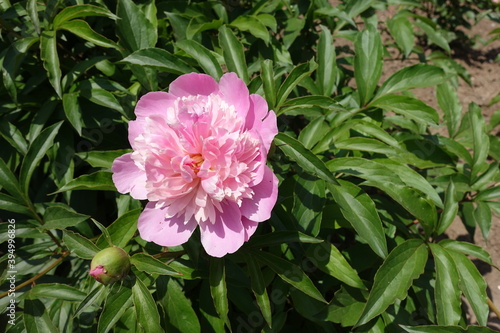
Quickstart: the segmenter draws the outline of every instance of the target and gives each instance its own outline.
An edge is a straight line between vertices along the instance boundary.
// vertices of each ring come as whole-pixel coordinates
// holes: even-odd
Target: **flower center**
[[[196,154],[191,156],[192,162],[191,161],[192,168],[196,175],[200,170],[200,168],[203,162],[204,162],[204,158],[200,155],[202,154]]]

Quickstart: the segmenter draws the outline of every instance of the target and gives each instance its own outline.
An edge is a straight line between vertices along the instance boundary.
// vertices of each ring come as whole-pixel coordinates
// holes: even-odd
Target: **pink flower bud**
[[[128,254],[123,249],[116,247],[109,247],[97,253],[92,260],[89,274],[99,282],[105,285],[107,285],[123,279],[127,274],[130,268],[130,260]]]

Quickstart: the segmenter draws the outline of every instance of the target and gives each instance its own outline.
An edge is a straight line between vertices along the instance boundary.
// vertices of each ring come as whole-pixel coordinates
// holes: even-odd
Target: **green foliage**
[[[491,132],[500,122],[498,111],[487,123],[477,104],[460,105],[455,87],[460,78],[470,82],[467,72],[448,56],[466,15],[498,17],[498,10],[482,1],[474,8],[471,1],[452,1],[456,6],[444,7],[445,1],[346,1],[333,8],[327,0],[309,1],[132,1],[26,2],[0,3],[2,83],[0,87],[0,221],[1,252],[0,309],[5,317],[0,327],[8,332],[141,332],[261,331],[346,332],[491,332],[486,327],[467,325],[461,306],[464,297],[482,326],[487,324],[488,312],[486,284],[470,257],[492,264],[491,256],[479,246],[442,237],[458,216],[472,235],[477,227],[487,240],[493,214],[500,212],[499,140]],[[181,74],[200,71],[219,79],[225,71],[236,72],[253,93],[262,95],[278,116],[279,131],[268,162],[280,180],[279,198],[272,215],[240,250],[222,259],[208,257],[201,247],[198,233],[182,246],[167,249],[140,239],[136,227],[143,203],[116,192],[110,169],[114,159],[129,151],[126,122],[135,118],[133,111],[138,98],[150,91],[164,90]],[[113,245],[123,248],[130,256],[131,272],[124,280],[104,287],[87,275],[93,255]],[[400,58],[419,57],[421,63],[401,69],[384,80],[380,80],[391,48],[397,48]],[[434,87],[439,110],[412,95],[411,89]],[[389,3],[396,12],[384,23],[377,16]],[[11,326],[8,305],[15,299],[15,324]],[[11,290],[10,271],[15,271],[15,291]],[[426,53],[429,44],[443,52]],[[492,41],[500,35],[492,30]],[[389,35],[382,39],[382,27]]]

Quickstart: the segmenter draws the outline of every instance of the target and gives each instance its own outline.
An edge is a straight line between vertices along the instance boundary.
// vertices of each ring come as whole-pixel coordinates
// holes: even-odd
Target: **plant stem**
[[[488,305],[493,312],[495,313],[498,318],[500,318],[500,311],[493,303],[489,297],[488,296],[487,301]]]
[[[26,281],[18,285],[14,288],[14,292],[34,282],[47,273],[62,262],[63,259],[70,254],[70,251],[64,251],[60,257],[48,267],[43,271]],[[9,290],[0,295],[0,299],[6,296],[11,292],[13,291]]]

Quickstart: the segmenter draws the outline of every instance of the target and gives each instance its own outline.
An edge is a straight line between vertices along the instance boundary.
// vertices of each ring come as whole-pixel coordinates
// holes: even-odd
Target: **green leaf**
[[[443,325],[457,325],[460,321],[462,312],[461,307],[460,290],[456,288],[459,282],[459,277],[456,266],[452,258],[444,248],[437,244],[429,243],[430,248],[434,259],[436,272],[435,292],[436,314],[438,324]]]
[[[111,169],[113,163],[116,158],[132,151],[129,149],[119,149],[121,150],[103,151],[90,151],[77,153],[76,155],[83,160],[88,163],[93,167]]]
[[[0,121],[0,135],[13,147],[22,155],[26,155],[28,148],[28,142],[18,128],[9,122],[4,120]]]
[[[310,245],[306,252],[306,255],[313,265],[314,265],[324,272],[332,276],[350,286],[361,289],[366,289],[366,287],[359,277],[357,272],[350,265],[337,248],[329,243],[325,242],[323,243]]]
[[[70,93],[65,93],[62,98],[63,104],[63,109],[66,117],[77,132],[81,137],[83,124],[82,114],[78,100],[79,94],[80,93],[74,92]]]
[[[360,105],[364,106],[370,101],[376,88],[382,72],[383,63],[382,59],[383,55],[383,47],[380,34],[373,26],[369,26],[368,28],[358,33],[354,45],[355,56],[354,57],[354,74],[359,95],[360,101]]]
[[[45,333],[60,332],[51,320],[49,315],[43,303],[39,300],[28,297],[24,301],[24,312],[23,319],[25,328],[27,332],[34,333]]]
[[[76,288],[69,286],[65,284],[53,283],[45,283],[43,284],[37,284],[33,286],[30,292],[30,297],[35,297],[37,298],[42,297],[53,298],[68,301],[75,302],[79,302],[83,301],[86,296],[84,292]]]
[[[323,242],[323,240],[307,235],[297,231],[274,231],[274,232],[262,235],[256,236],[251,237],[247,245],[254,248],[258,248],[275,245],[288,244],[293,242],[308,243],[319,243]]]
[[[449,54],[451,51],[450,47],[446,38],[441,31],[437,31],[435,28],[428,24],[422,21],[418,20],[416,20],[413,24],[423,30],[427,36],[428,40],[433,43],[445,50]]]
[[[39,134],[31,144],[21,166],[19,179],[21,187],[24,189],[24,193],[27,195],[29,188],[29,184],[34,171],[38,164],[44,156],[49,148],[53,146],[54,139],[58,132],[63,122],[61,121],[48,127]]]
[[[321,160],[301,143],[295,139],[283,133],[278,133],[274,139],[276,145],[291,159],[306,171],[332,184],[338,184],[336,179]]]
[[[91,16],[102,16],[111,18],[116,20],[116,16],[107,9],[93,5],[77,5],[73,6],[69,6],[60,11],[54,18],[53,24],[56,29],[62,24],[68,21],[73,19]]]
[[[341,324],[344,327],[354,326],[362,313],[368,294],[366,291],[352,288],[342,285],[340,289],[336,292],[334,297],[328,307],[326,320]]]
[[[279,113],[280,108],[285,102],[292,91],[304,78],[310,76],[313,71],[317,68],[317,64],[312,60],[307,63],[302,64],[295,67],[293,69],[279,88],[277,95],[277,100],[276,109]]]
[[[244,81],[248,86],[249,80],[248,69],[247,67],[243,45],[241,44],[233,33],[227,26],[224,25],[219,28],[219,44],[222,49],[224,58],[228,71],[237,73],[238,77]]]
[[[186,296],[182,288],[179,284],[176,279],[159,277],[156,281],[157,293],[161,295],[160,303],[163,308],[165,315],[165,322],[168,323],[167,330],[168,332],[168,326],[173,326],[178,332],[193,333],[201,332],[201,328],[199,320],[191,302]]]
[[[160,324],[160,316],[154,299],[149,290],[139,278],[136,278],[135,283],[132,288],[132,296],[137,316],[137,320],[144,330],[146,332],[164,332]]]
[[[102,311],[99,318],[97,330],[98,333],[105,333],[111,331],[115,326],[118,321],[129,307],[133,304],[132,290],[128,287],[123,285],[116,284],[113,285],[110,295],[108,295]],[[157,332],[163,332],[161,330]]]
[[[84,237],[77,233],[67,230],[63,231],[63,240],[66,246],[79,257],[83,259],[92,259],[96,253],[100,251],[98,247],[88,239]]]
[[[117,191],[112,180],[112,173],[108,171],[98,171],[91,174],[85,174],[77,178],[72,180],[66,184],[54,193],[59,193],[72,190],[98,190]]]
[[[308,276],[304,272],[302,268],[289,261],[288,261],[266,252],[254,252],[251,254],[256,257],[259,261],[267,265],[275,272],[286,282],[311,297],[324,303],[327,303],[322,295]]]
[[[25,204],[21,203],[16,199],[8,195],[1,193],[0,194],[0,209],[12,212],[23,214],[29,216],[34,216],[35,213],[28,208]]]
[[[410,119],[428,126],[429,125],[436,125],[439,121],[439,116],[436,110],[415,98],[399,95],[387,94],[376,99],[370,103],[370,106],[380,108],[387,111],[392,111],[395,113],[400,114]]]
[[[276,102],[276,81],[274,76],[273,65],[273,61],[269,59],[266,59],[261,62],[261,77],[263,85],[264,94],[270,110],[275,108]]]
[[[40,41],[41,59],[42,59],[44,68],[46,69],[48,78],[55,91],[59,97],[62,97],[61,76],[61,72],[57,48],[56,31],[45,30],[40,37]]]
[[[46,209],[43,217],[44,219],[44,224],[41,226],[45,229],[63,229],[74,226],[88,219],[89,215],[85,215],[74,212],[70,207],[56,206],[51,206]]]
[[[130,52],[153,47],[156,45],[157,39],[157,30],[151,22],[147,19],[145,15],[133,1],[129,0],[120,0],[118,4],[116,13],[119,19],[117,21],[117,28],[116,32],[120,39],[120,43]]]
[[[257,38],[262,39],[267,45],[270,41],[270,36],[269,32],[266,27],[257,17],[248,15],[240,15],[228,25],[234,27],[241,31],[246,31],[248,32]]]
[[[462,254],[451,250],[447,251],[453,259],[460,277],[459,285],[475,314],[479,324],[483,326],[487,325],[489,309],[487,301],[487,292],[486,294],[487,285],[483,277],[476,267],[473,262]]]
[[[272,327],[272,313],[271,306],[268,294],[266,288],[266,283],[260,267],[252,256],[246,256],[246,260],[248,267],[249,276],[251,281],[251,285],[252,291],[256,298],[257,303],[265,320],[269,327]]]
[[[469,111],[467,112],[468,120],[469,120],[472,133],[473,151],[473,161],[471,173],[472,179],[474,180],[476,176],[486,163],[486,160],[488,156],[489,148],[489,140],[487,135],[485,126],[485,122],[481,109],[478,105],[474,103],[469,103]]]
[[[452,180],[450,181],[445,194],[445,202],[443,211],[440,216],[436,229],[436,234],[439,235],[446,231],[450,225],[451,225],[458,213],[459,207],[458,203],[455,199],[455,186]]]
[[[0,158],[0,186],[12,195],[16,199],[21,203],[26,201],[26,196],[22,190],[22,188],[18,181],[16,177],[5,162],[4,162],[3,158]]]
[[[338,72],[336,61],[336,54],[331,31],[325,26],[321,25],[321,31],[319,37],[317,49],[317,60],[318,64],[316,81],[321,93],[326,96],[331,96],[336,89]]]
[[[484,239],[487,240],[488,238],[492,223],[492,215],[491,210],[487,203],[485,202],[480,201],[476,201],[476,208],[474,211],[475,220],[479,226],[482,233]]]
[[[217,80],[219,80],[223,73],[218,61],[217,60],[210,50],[209,50],[202,45],[193,40],[184,40],[176,43],[175,45],[191,56],[195,60],[196,60],[205,73],[211,76]]]
[[[379,216],[374,203],[370,197],[357,186],[352,183],[344,181],[339,181],[341,186],[329,184],[328,188],[333,196],[336,203],[340,206],[342,214],[351,224],[361,238],[366,241],[375,253],[382,258],[386,258],[388,253],[384,230]]]
[[[444,82],[445,78],[445,73],[440,67],[424,64],[417,64],[409,67],[405,67],[392,75],[385,81],[377,92],[376,96],[378,97],[415,88],[434,86]]]
[[[450,239],[444,239],[438,243],[444,248],[458,252],[464,254],[473,256],[491,265],[493,265],[492,259],[489,253],[481,247],[477,245],[468,242],[464,242]]]
[[[73,317],[77,317],[85,310],[89,307],[95,304],[97,300],[101,298],[101,296],[108,290],[105,286],[101,284],[97,284],[97,285],[81,302],[76,310],[74,315],[73,316]]]
[[[77,36],[94,44],[98,46],[120,50],[120,47],[113,41],[96,32],[90,27],[88,23],[82,20],[71,20],[63,23],[59,25],[58,29],[66,30]]]
[[[193,37],[202,32],[208,30],[217,29],[221,27],[223,23],[222,19],[207,21],[200,16],[195,16],[190,20],[185,33],[188,40],[194,39]]]
[[[391,35],[392,35],[398,46],[403,52],[406,59],[409,56],[413,49],[414,43],[414,33],[413,28],[410,22],[407,17],[400,15],[396,15],[396,16],[387,20],[387,26]]]
[[[478,178],[470,187],[474,190],[480,190],[489,185],[493,183],[499,173],[500,169],[499,170],[500,162],[498,161],[491,163],[486,171],[478,177]]]
[[[302,231],[313,236],[317,236],[320,230],[321,225],[323,208],[326,202],[325,191],[325,182],[321,179],[316,178],[306,174],[301,176],[297,177],[295,184],[294,195],[294,203],[292,211],[292,215],[296,218]]]
[[[226,277],[225,268],[225,264],[224,259],[217,258],[211,257],[210,260],[209,276],[210,292],[217,312],[219,316],[225,323],[231,331],[231,327],[228,315],[229,309],[229,305],[227,293]]]
[[[327,122],[325,121],[325,117],[322,116],[317,118],[312,121],[304,128],[299,132],[298,140],[304,144],[305,148],[310,149],[320,140],[322,139],[327,132],[331,129]]]
[[[135,266],[139,270],[145,272],[149,274],[172,275],[179,275],[179,273],[159,260],[147,254],[141,253],[137,253],[130,258],[131,264]]]
[[[495,199],[500,198],[500,186],[495,186],[479,192],[475,199],[478,201],[486,201]]]
[[[129,211],[117,218],[112,224],[107,227],[107,230],[111,240],[112,244],[123,249],[127,244],[133,237],[137,230],[137,226],[138,218],[142,211],[141,208]],[[103,234],[96,242],[97,246],[102,248],[107,246],[107,242]]]
[[[196,72],[196,70],[177,57],[162,49],[156,48],[145,48],[134,52],[120,62],[142,66],[149,66],[159,70],[176,74],[184,74],[192,72]]]
[[[379,314],[386,310],[388,306],[392,304],[398,299],[402,300],[406,298],[408,289],[411,285],[413,280],[422,274],[424,270],[428,255],[428,251],[423,241],[415,239],[410,239],[399,245],[391,252],[377,272],[374,279],[374,283],[366,304],[362,314],[356,325],[357,326],[363,325]]]
[[[460,125],[461,116],[462,112],[462,108],[456,91],[451,84],[447,83],[437,85],[436,94],[437,100],[440,107],[444,113],[444,120],[447,126],[449,135],[452,139],[455,136]]]

